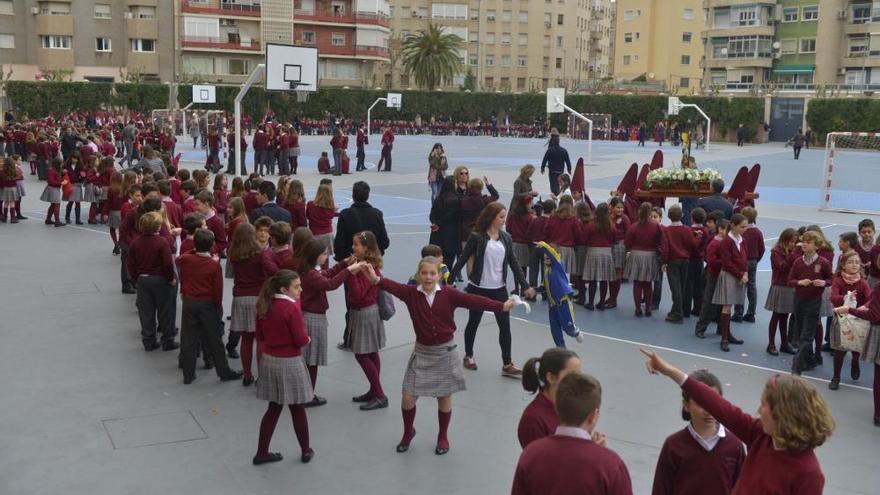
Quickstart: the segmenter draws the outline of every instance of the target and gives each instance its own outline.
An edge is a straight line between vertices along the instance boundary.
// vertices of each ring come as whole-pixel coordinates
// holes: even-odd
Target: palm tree
[[[404,68],[414,79],[418,86],[433,90],[438,86],[452,81],[455,75],[459,73],[462,65],[458,51],[464,48],[464,42],[459,36],[451,34],[444,34],[441,26],[429,24],[428,29],[421,31],[415,35],[410,35],[404,40],[402,50]]]

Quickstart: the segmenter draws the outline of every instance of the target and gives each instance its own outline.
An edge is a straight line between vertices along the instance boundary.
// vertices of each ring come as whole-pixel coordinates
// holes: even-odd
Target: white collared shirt
[[[429,293],[429,292],[425,291],[422,285],[418,285],[417,290],[423,294],[424,294],[427,300],[429,307],[433,306],[434,299],[437,293],[437,292],[441,291],[441,287],[439,283],[437,283],[433,291]]]
[[[294,303],[296,302],[295,299],[294,299],[289,296],[285,294],[279,293],[277,293],[273,295],[273,299],[287,300]]]
[[[705,439],[693,428],[691,424],[687,424],[687,429],[698,444],[707,451],[712,451],[715,447],[726,435],[726,431],[723,425],[719,424],[717,432],[710,439]]]
[[[206,257],[207,258],[211,258],[212,256],[213,255],[209,252],[196,252],[195,254],[198,256]]]
[[[741,246],[743,239],[741,235],[738,239],[733,233],[728,233],[728,237],[732,239],[733,240],[738,251],[742,250]]]
[[[215,211],[212,207],[209,211],[209,213],[205,215],[205,221],[206,221],[212,218],[216,215]]]
[[[582,428],[578,427],[563,426],[561,425],[556,428],[555,433],[556,435],[572,437],[592,441],[591,433]]]

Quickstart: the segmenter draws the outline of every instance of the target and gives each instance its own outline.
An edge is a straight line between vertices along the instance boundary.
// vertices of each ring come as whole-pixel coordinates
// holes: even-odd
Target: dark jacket
[[[546,151],[541,164],[541,172],[543,173],[548,166],[551,172],[561,173],[567,168],[568,173],[571,174],[571,162],[567,150],[560,146],[550,146]]]
[[[339,213],[334,241],[334,256],[336,261],[340,261],[350,256],[353,237],[356,233],[363,231],[370,231],[376,236],[378,247],[383,254],[390,244],[384,220],[382,211],[373,207],[367,202],[355,202],[348,208],[344,209]]]
[[[463,219],[463,214],[461,206],[462,199],[456,194],[449,193],[437,197],[434,201],[430,213],[430,219],[431,223],[438,226],[438,230],[431,233],[429,242],[440,246],[445,255],[454,255],[461,252],[461,227]]]
[[[696,206],[704,209],[707,214],[717,210],[724,212],[725,219],[729,220],[733,214],[733,205],[724,197],[720,193],[698,199]]]
[[[253,224],[259,217],[266,216],[277,222],[286,222],[289,224],[293,221],[289,211],[279,206],[274,202],[267,202],[259,207],[252,210],[249,216],[249,221]]]
[[[514,212],[516,204],[525,204],[527,200],[531,198],[532,184],[532,180],[521,177],[518,177],[513,184],[513,193],[508,212]]]
[[[484,260],[485,249],[489,239],[488,233],[483,232],[472,232],[461,254],[458,258],[450,274],[450,279],[454,280],[458,277],[461,270],[473,255],[473,262],[469,276],[469,281],[475,285],[480,285]],[[505,246],[505,264],[509,267],[522,290],[528,289],[529,285],[514,255],[512,237],[503,230],[499,232],[499,239]],[[502,279],[506,285],[507,277],[507,270],[503,270]]]

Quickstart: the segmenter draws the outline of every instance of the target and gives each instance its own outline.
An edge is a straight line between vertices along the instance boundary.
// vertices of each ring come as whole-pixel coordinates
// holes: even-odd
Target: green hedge
[[[836,131],[869,132],[880,132],[880,100],[870,99],[813,99],[808,102],[807,123],[819,136],[820,140],[824,142],[825,133]]]

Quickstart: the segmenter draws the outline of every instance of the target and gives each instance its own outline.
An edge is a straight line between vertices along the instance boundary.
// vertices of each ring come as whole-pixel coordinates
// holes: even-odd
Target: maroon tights
[[[847,351],[835,350],[833,357],[833,380],[839,381],[844,359]],[[853,369],[859,369],[859,362],[860,353],[856,352],[851,352],[852,356],[852,363],[851,365]]]
[[[381,384],[380,377],[381,364],[378,352],[362,354],[355,354],[355,358],[361,367],[370,385],[370,390],[369,392],[373,399],[382,399],[386,398]]]
[[[264,457],[269,454],[268,449],[277,423],[283,409],[283,405],[275,402],[269,402],[268,407],[263,417],[260,425],[257,457]],[[307,415],[304,407],[300,404],[290,404],[288,407],[291,413],[294,430],[303,454],[311,452],[312,450],[309,445],[309,433]]]
[[[874,367],[873,388],[874,410],[874,417],[876,418],[880,417],[880,364],[875,363]]]
[[[56,223],[60,223],[60,203],[50,203],[49,208],[48,206],[46,220],[50,220],[54,215],[54,220]]]
[[[788,318],[788,314],[773,312],[770,320],[768,332],[769,346],[775,346],[775,339],[777,324],[781,339],[781,345],[784,346],[788,345],[788,336],[787,332]]]
[[[408,446],[416,433],[413,427],[417,408],[413,407],[412,409],[402,409],[402,413],[404,425],[404,433],[399,445]],[[439,428],[437,440],[437,448],[449,449],[449,443],[447,435],[449,425],[451,421],[451,411],[445,412],[438,410],[438,418]]]
[[[240,354],[245,378],[253,378],[252,366],[255,338],[255,332],[241,332],[241,350]],[[258,365],[261,359],[261,350],[258,342],[256,345],[256,350]]]
[[[599,295],[599,304],[603,304],[606,302],[606,298],[608,287],[608,281],[598,281]],[[594,301],[596,293],[597,285],[597,281],[588,281],[588,303],[592,305]]]
[[[640,309],[642,302],[644,302],[646,311],[650,311],[652,305],[653,293],[653,284],[649,281],[633,281],[633,297],[636,309]]]

